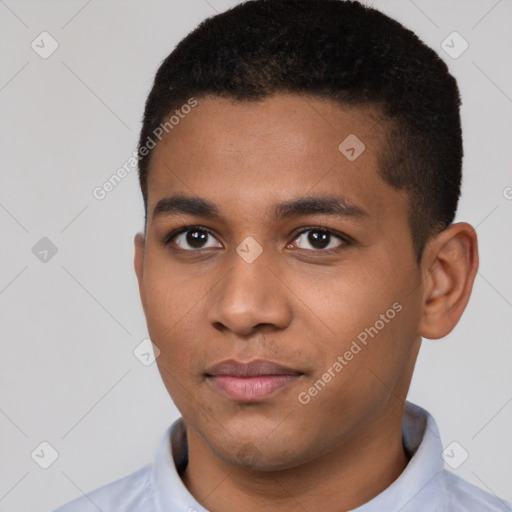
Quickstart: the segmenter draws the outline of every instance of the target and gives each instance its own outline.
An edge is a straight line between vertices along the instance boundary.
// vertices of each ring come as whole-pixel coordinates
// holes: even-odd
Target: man
[[[135,268],[150,338],[160,351],[157,363],[165,386],[183,416],[162,436],[155,463],[59,508],[59,512],[90,511],[326,511],[507,511],[511,505],[443,470],[442,446],[434,420],[426,411],[405,401],[422,337],[438,339],[454,329],[469,299],[478,264],[476,232],[468,223],[453,223],[460,192],[462,149],[458,87],[441,59],[399,23],[356,2],[333,0],[254,0],[209,19],[187,36],[160,66],[147,101],[139,145],[139,173],[146,214],[144,232],[135,236]]]

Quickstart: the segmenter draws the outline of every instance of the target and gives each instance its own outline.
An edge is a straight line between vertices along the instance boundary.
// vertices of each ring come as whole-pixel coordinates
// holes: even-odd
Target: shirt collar
[[[188,449],[186,435],[186,426],[183,418],[179,418],[165,432],[158,445],[152,472],[152,495],[155,501],[155,511],[160,512],[167,512],[171,510],[179,512],[209,512],[200,505],[190,493],[182,481],[178,471],[183,469],[188,459]]]
[[[438,429],[434,420],[428,412],[414,404],[406,401],[403,419],[402,433],[404,447],[410,458],[408,465],[399,477],[384,491],[368,502],[353,510],[353,512],[377,512],[393,510],[409,511],[418,510],[427,503],[432,506],[432,510],[437,510],[437,501],[443,493],[443,462],[441,457],[442,447]],[[166,430],[158,445],[152,471],[152,491],[157,512],[165,512],[172,510],[187,512],[209,512],[200,505],[190,493],[180,478],[179,473],[186,465],[188,454],[186,435],[186,425],[181,417]]]
[[[408,465],[396,480],[386,489],[368,502],[357,508],[351,512],[376,512],[393,510],[402,512],[424,510],[440,510],[442,497],[445,483],[443,477],[444,464],[441,456],[442,450],[442,445],[438,429],[434,419],[427,411],[410,402],[406,401],[402,425],[402,436],[404,447],[410,458]]]

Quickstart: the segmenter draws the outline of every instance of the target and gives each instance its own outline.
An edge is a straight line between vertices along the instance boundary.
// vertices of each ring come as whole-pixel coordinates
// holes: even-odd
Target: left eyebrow
[[[311,215],[330,215],[346,217],[351,217],[361,219],[369,216],[368,213],[358,206],[351,203],[342,196],[308,196],[275,205],[273,213],[274,218],[278,220],[296,216]]]

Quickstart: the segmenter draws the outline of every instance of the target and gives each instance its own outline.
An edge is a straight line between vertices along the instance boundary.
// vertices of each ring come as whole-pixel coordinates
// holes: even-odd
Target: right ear
[[[135,235],[134,240],[134,246],[135,250],[134,255],[134,267],[138,282],[140,296],[142,305],[145,312],[145,305],[144,282],[143,277],[144,265],[145,243],[144,233],[140,232]]]

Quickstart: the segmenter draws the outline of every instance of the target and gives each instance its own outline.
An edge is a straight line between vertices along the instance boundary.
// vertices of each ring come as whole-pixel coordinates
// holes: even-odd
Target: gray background
[[[163,386],[155,365],[144,366],[132,352],[147,335],[133,267],[133,235],[143,227],[143,208],[135,170],[100,202],[91,193],[125,163],[135,149],[144,102],[158,65],[180,39],[206,17],[237,3],[223,0],[123,1],[43,1],[0,0],[1,69],[0,73],[1,145],[0,227],[2,237],[0,275],[1,354],[0,371],[0,510],[13,512],[44,511],[124,475],[152,461],[158,438],[178,414]],[[459,81],[464,103],[462,111],[465,134],[465,180],[458,218],[476,225],[480,243],[481,265],[471,301],[458,327],[445,340],[424,342],[408,399],[428,408],[439,423],[444,447],[456,440],[470,456],[455,472],[481,487],[512,501],[512,387],[511,356],[512,300],[511,173],[512,75],[510,66],[512,5],[510,0],[447,1],[435,0],[375,1],[371,3],[405,24],[442,55]],[[456,60],[449,56],[439,45],[455,30],[470,44]],[[45,440],[60,454],[48,469],[42,469],[30,455]],[[45,60],[30,47],[33,40],[48,50],[50,42],[41,43],[38,35],[47,30],[60,46]],[[51,240],[59,252],[42,262],[31,250],[43,236]],[[41,464],[50,452],[45,447],[35,458]]]

